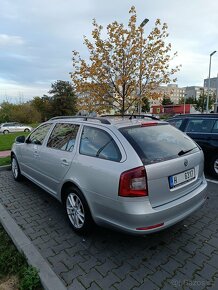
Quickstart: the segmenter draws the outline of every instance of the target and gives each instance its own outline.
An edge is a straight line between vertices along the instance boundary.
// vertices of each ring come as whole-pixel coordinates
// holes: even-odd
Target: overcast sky
[[[172,44],[173,51],[178,51],[178,56],[174,62],[182,65],[181,71],[177,74],[178,86],[203,85],[203,79],[208,76],[209,54],[213,51],[218,49],[218,1],[214,0],[143,0],[112,0],[108,1],[98,0],[85,0],[81,1],[67,0],[0,0],[0,102],[6,99],[15,102],[20,100],[24,101],[37,95],[41,96],[50,89],[51,82],[58,80],[70,80],[69,73],[72,69],[71,58],[72,50],[78,50],[83,57],[87,57],[87,52],[83,44],[83,35],[90,36],[92,19],[96,18],[98,23],[105,26],[115,20],[127,24],[129,16],[128,12],[132,4],[136,6],[139,25],[144,18],[150,19],[145,28],[145,34],[151,30],[157,17],[168,24],[170,35],[169,39]],[[211,77],[218,74],[218,52],[212,58]]]

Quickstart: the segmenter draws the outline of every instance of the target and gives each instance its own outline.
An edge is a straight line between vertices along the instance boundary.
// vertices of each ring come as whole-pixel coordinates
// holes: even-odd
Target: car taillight
[[[142,166],[123,172],[120,177],[119,192],[119,196],[126,197],[139,197],[146,196],[148,195],[147,182],[145,168]]]
[[[159,123],[155,122],[145,122],[147,123],[142,123],[141,126],[142,127],[155,126]]]

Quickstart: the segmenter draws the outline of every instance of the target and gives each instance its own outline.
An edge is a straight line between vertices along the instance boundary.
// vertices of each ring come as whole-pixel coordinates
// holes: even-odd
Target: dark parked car
[[[210,172],[213,176],[218,177],[218,114],[187,114],[185,115],[178,115],[168,120],[169,123],[184,132],[188,135],[197,143],[198,143],[204,152],[205,156],[205,166]]]

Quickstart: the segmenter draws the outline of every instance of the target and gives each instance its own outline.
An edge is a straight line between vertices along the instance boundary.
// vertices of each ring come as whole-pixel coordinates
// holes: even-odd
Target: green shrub
[[[24,266],[19,276],[20,276],[20,280],[19,289],[22,290],[33,290],[38,288],[39,286],[40,288],[40,280],[39,278],[37,269],[31,266],[27,266],[27,267]]]

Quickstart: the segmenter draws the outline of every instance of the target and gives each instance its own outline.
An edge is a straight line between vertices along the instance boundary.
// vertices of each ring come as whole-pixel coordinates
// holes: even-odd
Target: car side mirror
[[[26,138],[24,137],[26,136],[18,136],[18,138],[17,136],[15,140],[16,142],[17,143],[24,143]]]

